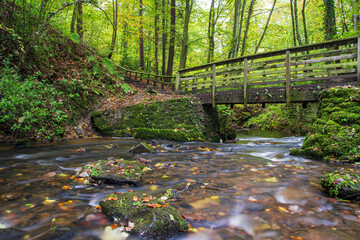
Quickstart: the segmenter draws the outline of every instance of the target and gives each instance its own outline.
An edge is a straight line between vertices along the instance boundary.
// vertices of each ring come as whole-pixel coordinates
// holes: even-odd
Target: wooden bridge
[[[200,98],[204,104],[210,104],[214,107],[219,104],[284,103],[288,105],[292,102],[314,102],[319,100],[319,92],[325,89],[341,85],[355,85],[360,83],[360,36],[308,45],[235,58],[179,70],[175,82],[175,91],[182,94],[193,94]]]

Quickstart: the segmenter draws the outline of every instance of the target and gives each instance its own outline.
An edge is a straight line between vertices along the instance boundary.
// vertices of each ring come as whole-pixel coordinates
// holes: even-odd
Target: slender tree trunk
[[[79,35],[80,39],[83,39],[84,35],[83,22],[83,4],[81,3],[77,3],[77,33]]]
[[[244,0],[242,6],[240,21],[239,34],[239,39],[237,43],[236,51],[234,57],[237,57],[238,55],[238,54],[240,47],[240,42],[242,29],[243,21],[245,14],[246,0]]]
[[[334,38],[336,34],[336,30],[335,11],[334,0],[322,0],[324,1],[325,11],[324,16],[324,20],[325,38],[326,40],[330,40]]]
[[[207,62],[213,62],[214,60],[214,55],[215,43],[214,39],[215,29],[215,0],[212,0],[209,14],[209,18],[208,33],[208,57]]]
[[[302,45],[302,41],[300,35],[299,29],[298,16],[298,11],[297,0],[294,0],[294,9],[295,25],[296,33],[296,37],[298,41],[299,45]]]
[[[292,27],[293,43],[295,47],[297,45],[296,38],[295,22],[294,12],[293,5],[293,0],[290,0],[290,8],[291,12],[292,26]]]
[[[309,44],[307,29],[306,18],[305,11],[306,5],[306,3],[307,5],[306,0],[303,0],[302,13],[303,26],[304,32],[305,44]]]
[[[275,7],[276,1],[277,0],[274,0],[271,11],[270,10],[269,16],[267,20],[266,24],[264,28],[264,30],[260,39],[255,49],[254,55],[255,54],[256,54],[262,42],[267,30],[271,17]]]
[[[236,54],[237,51],[236,51],[240,37],[240,23],[241,5],[241,0],[235,0],[234,5],[234,16],[233,31],[233,35],[231,44],[231,48],[229,52],[229,58],[234,58]]]
[[[246,46],[247,36],[250,24],[250,22],[253,12],[253,10],[256,0],[252,0],[249,7],[248,15],[247,19],[246,26],[244,34],[243,43],[242,45],[241,56],[244,56],[246,50]]]
[[[121,65],[125,65],[127,64],[126,60],[128,59],[128,40],[127,42],[128,36],[128,32],[127,27],[128,29],[128,24],[126,21],[124,24],[124,27],[122,39],[122,61]]]
[[[118,10],[118,0],[113,0],[113,30],[112,39],[110,47],[110,51],[108,57],[110,59],[111,59],[114,51],[117,37],[117,28]]]
[[[143,30],[143,25],[142,21],[143,13],[142,15],[143,8],[143,4],[142,0],[139,0],[139,16],[140,20],[139,33],[139,48],[140,66],[140,70],[144,70],[145,68],[144,48]]]
[[[75,33],[75,26],[77,19],[77,6],[75,3],[74,6],[71,22],[70,33]]]
[[[173,70],[173,66],[175,51],[175,37],[176,31],[175,33],[176,15],[176,2],[175,0],[171,0],[171,18],[170,33],[169,48],[168,61],[167,72],[167,76],[172,76]]]
[[[159,30],[158,23],[159,19],[158,12],[158,0],[155,0],[155,17],[154,21],[155,31],[155,35],[154,52],[155,63],[154,66],[154,72],[157,76],[159,73],[158,67],[159,65]]]
[[[166,50],[167,36],[166,31],[167,29],[166,24],[167,26],[166,15],[166,4],[165,0],[162,0],[162,36],[162,75],[166,75]]]
[[[186,64],[188,47],[188,30],[190,19],[191,14],[193,5],[194,4],[194,0],[186,0],[185,13],[184,25],[183,30],[183,36],[181,45],[181,49],[180,60],[179,69],[185,68]]]
[[[354,16],[354,30],[357,31],[358,31],[359,16],[360,15],[355,13]],[[359,0],[355,0],[354,2],[355,6],[355,11],[356,9],[358,13],[360,9],[359,4]]]
[[[46,8],[46,6],[48,2],[48,0],[41,0],[41,2],[39,16],[38,21],[39,19],[39,23],[42,21],[44,12]],[[15,1],[14,2],[15,4]]]

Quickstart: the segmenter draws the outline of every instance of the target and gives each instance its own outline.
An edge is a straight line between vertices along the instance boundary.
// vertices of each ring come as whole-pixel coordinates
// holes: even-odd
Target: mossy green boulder
[[[166,203],[166,199],[170,198],[171,192],[168,190],[166,194],[162,195],[157,198],[141,192],[119,192],[110,194],[100,201],[101,210],[104,214],[113,219],[118,219],[118,223],[128,223],[132,233],[139,234],[142,239],[167,239],[175,236],[188,229],[188,224],[175,208]]]
[[[206,131],[203,125],[204,115],[201,103],[197,100],[192,98],[182,98],[178,99],[173,99],[162,102],[154,102],[139,104],[124,108],[110,110],[106,110],[101,112],[96,111],[90,115],[94,126],[103,136],[124,137],[134,137],[144,139],[161,139],[175,141],[203,141],[205,138],[203,134]]]
[[[360,176],[356,172],[347,170],[339,170],[326,174],[321,181],[321,185],[324,189],[327,194],[331,197],[335,197],[343,199],[352,200],[360,200]]]
[[[130,149],[130,152],[134,154],[149,153],[153,153],[153,148],[148,144],[144,142],[141,143],[135,146]]]
[[[338,162],[338,161],[351,163],[360,161],[360,90],[355,87],[338,87],[327,90],[324,90],[322,94],[322,100],[317,120],[313,122],[311,130],[305,139],[301,149],[294,149],[290,151],[290,154],[308,157],[331,162]]]
[[[76,177],[85,178],[89,178],[96,182],[100,182],[112,184],[123,184],[140,185],[141,183],[143,172],[143,166],[139,162],[135,161],[130,161],[122,159],[112,159],[110,160],[101,160],[94,162],[87,163],[81,170],[76,173]]]

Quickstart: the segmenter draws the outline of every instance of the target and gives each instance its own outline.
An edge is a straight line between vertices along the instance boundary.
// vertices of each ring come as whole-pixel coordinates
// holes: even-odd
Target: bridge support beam
[[[212,67],[212,107],[215,108],[216,108],[216,98],[215,100],[216,94],[216,64],[213,64]]]
[[[360,84],[360,36],[357,41],[357,83]]]
[[[290,50],[287,50],[286,53],[286,63],[285,61],[286,69],[286,104],[288,108],[290,105]]]

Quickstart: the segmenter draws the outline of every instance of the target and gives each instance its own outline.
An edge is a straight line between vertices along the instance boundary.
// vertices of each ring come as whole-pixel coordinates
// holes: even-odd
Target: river
[[[90,206],[97,206],[100,199],[110,192],[124,192],[131,189],[154,193],[175,187],[180,192],[179,197],[170,203],[191,223],[193,232],[173,237],[180,240],[195,239],[336,239],[360,239],[360,204],[328,198],[323,192],[319,183],[323,174],[344,166],[328,164],[299,157],[289,156],[289,148],[301,147],[304,138],[283,135],[279,133],[245,130],[238,132],[237,143],[199,143],[193,142],[169,145],[168,141],[158,141],[167,150],[152,154],[142,154],[141,157],[150,160],[149,167],[155,170],[144,175],[144,185],[139,187],[108,185],[97,186],[85,185],[76,182],[71,178],[81,166],[88,162],[112,157],[133,158],[127,151],[141,140],[104,138],[86,139],[57,144],[35,145],[28,149],[17,149],[7,146],[0,146],[0,239],[107,239],[122,239],[124,235],[109,228],[112,223],[100,214],[86,214]],[[81,147],[87,151],[78,151]],[[127,239],[136,239],[135,235]]]

